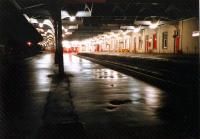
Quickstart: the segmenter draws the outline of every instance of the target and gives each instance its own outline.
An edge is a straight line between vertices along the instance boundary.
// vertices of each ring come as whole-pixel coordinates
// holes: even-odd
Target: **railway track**
[[[136,78],[140,79],[157,86],[167,89],[172,89],[170,88],[181,90],[179,89],[183,90],[187,89],[191,91],[191,90],[196,89],[196,86],[193,86],[193,84],[188,84],[182,82],[188,78],[183,75],[179,74],[178,77],[174,71],[160,69],[154,70],[156,69],[151,69],[150,66],[146,67],[145,66],[143,67],[135,66],[122,63],[114,62],[112,61],[99,59],[81,55],[77,55],[77,56],[102,65],[121,72],[132,76]]]

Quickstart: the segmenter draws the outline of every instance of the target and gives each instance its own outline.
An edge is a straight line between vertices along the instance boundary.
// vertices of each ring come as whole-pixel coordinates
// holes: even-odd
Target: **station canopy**
[[[199,12],[198,9],[198,0],[57,0],[60,4],[61,9],[63,18],[62,19],[63,27],[66,28],[70,35],[66,35],[67,39],[83,39],[87,38],[113,30],[118,30],[123,27],[129,26],[147,26],[149,22],[154,22],[159,21],[159,23],[171,22],[189,18],[194,17],[198,17]],[[56,8],[54,4],[56,0],[10,0],[16,5],[22,14],[26,15],[30,18],[36,19],[41,22],[46,19],[51,19],[52,15],[53,8]],[[69,26],[78,26],[78,28],[74,30],[69,28]]]

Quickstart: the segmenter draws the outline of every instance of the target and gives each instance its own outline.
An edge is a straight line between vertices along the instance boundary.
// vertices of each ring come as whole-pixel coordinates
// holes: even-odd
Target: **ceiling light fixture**
[[[43,23],[39,23],[39,27],[42,28],[43,28]]]
[[[194,31],[192,34],[193,37],[197,37],[200,36],[200,31]]]
[[[65,32],[68,32],[68,29],[64,29]]]
[[[76,17],[91,17],[92,13],[91,15],[91,11],[79,11],[76,13]]]
[[[70,16],[69,20],[70,18],[70,22],[74,22],[76,19],[76,17],[74,16]]]
[[[142,27],[136,27],[138,28],[134,28],[133,32],[136,33],[140,32],[141,28]]]
[[[65,35],[72,35],[72,32],[66,32]]]
[[[70,29],[72,30],[73,29],[78,29],[78,25],[71,25],[67,28]]]
[[[43,21],[43,25],[45,25],[49,26],[52,30],[54,33],[54,26],[50,19],[46,19]]]
[[[37,19],[33,18],[30,18],[29,22],[30,20],[30,23],[34,24],[38,24],[39,23]]]
[[[136,28],[133,26],[121,26],[120,29],[127,30],[134,30]]]
[[[155,23],[151,23],[149,26],[150,29],[156,29],[158,27],[159,23],[159,21]]]
[[[61,19],[68,18],[70,17],[69,13],[66,11],[62,10],[61,13]]]

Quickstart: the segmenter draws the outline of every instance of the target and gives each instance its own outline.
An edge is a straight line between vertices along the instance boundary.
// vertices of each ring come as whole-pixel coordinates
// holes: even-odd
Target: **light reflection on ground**
[[[144,124],[149,122],[157,124],[160,120],[159,117],[155,118],[156,114],[156,109],[162,106],[162,102],[161,102],[163,91],[153,86],[124,74],[107,68],[94,63],[87,60],[82,59],[72,55],[64,54],[65,66],[65,71],[75,75],[71,80],[72,86],[72,90],[77,93],[75,100],[77,97],[77,107],[80,111],[84,112],[92,110],[90,114],[96,116],[94,111],[98,111],[103,114],[104,113],[108,113],[105,110],[106,105],[112,105],[109,101],[117,101],[118,104],[115,106],[119,109],[114,109],[109,112],[113,112],[118,111],[118,115],[112,115],[117,118],[122,117],[123,113],[127,113],[135,117],[133,118],[129,117],[132,122],[140,122]],[[81,101],[82,105],[78,105]],[[96,105],[96,103],[100,105]],[[138,119],[136,121],[134,119]]]

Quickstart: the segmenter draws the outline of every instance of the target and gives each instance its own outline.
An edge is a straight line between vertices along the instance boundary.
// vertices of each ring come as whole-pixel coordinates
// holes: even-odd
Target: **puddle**
[[[114,87],[114,84],[109,85],[112,87]]]
[[[109,105],[111,106],[106,106],[106,110],[113,111],[117,109],[117,107],[115,106],[113,106]]]
[[[126,100],[114,100],[110,101],[110,104],[115,105],[120,105],[130,103],[133,101],[129,99],[124,99]]]

